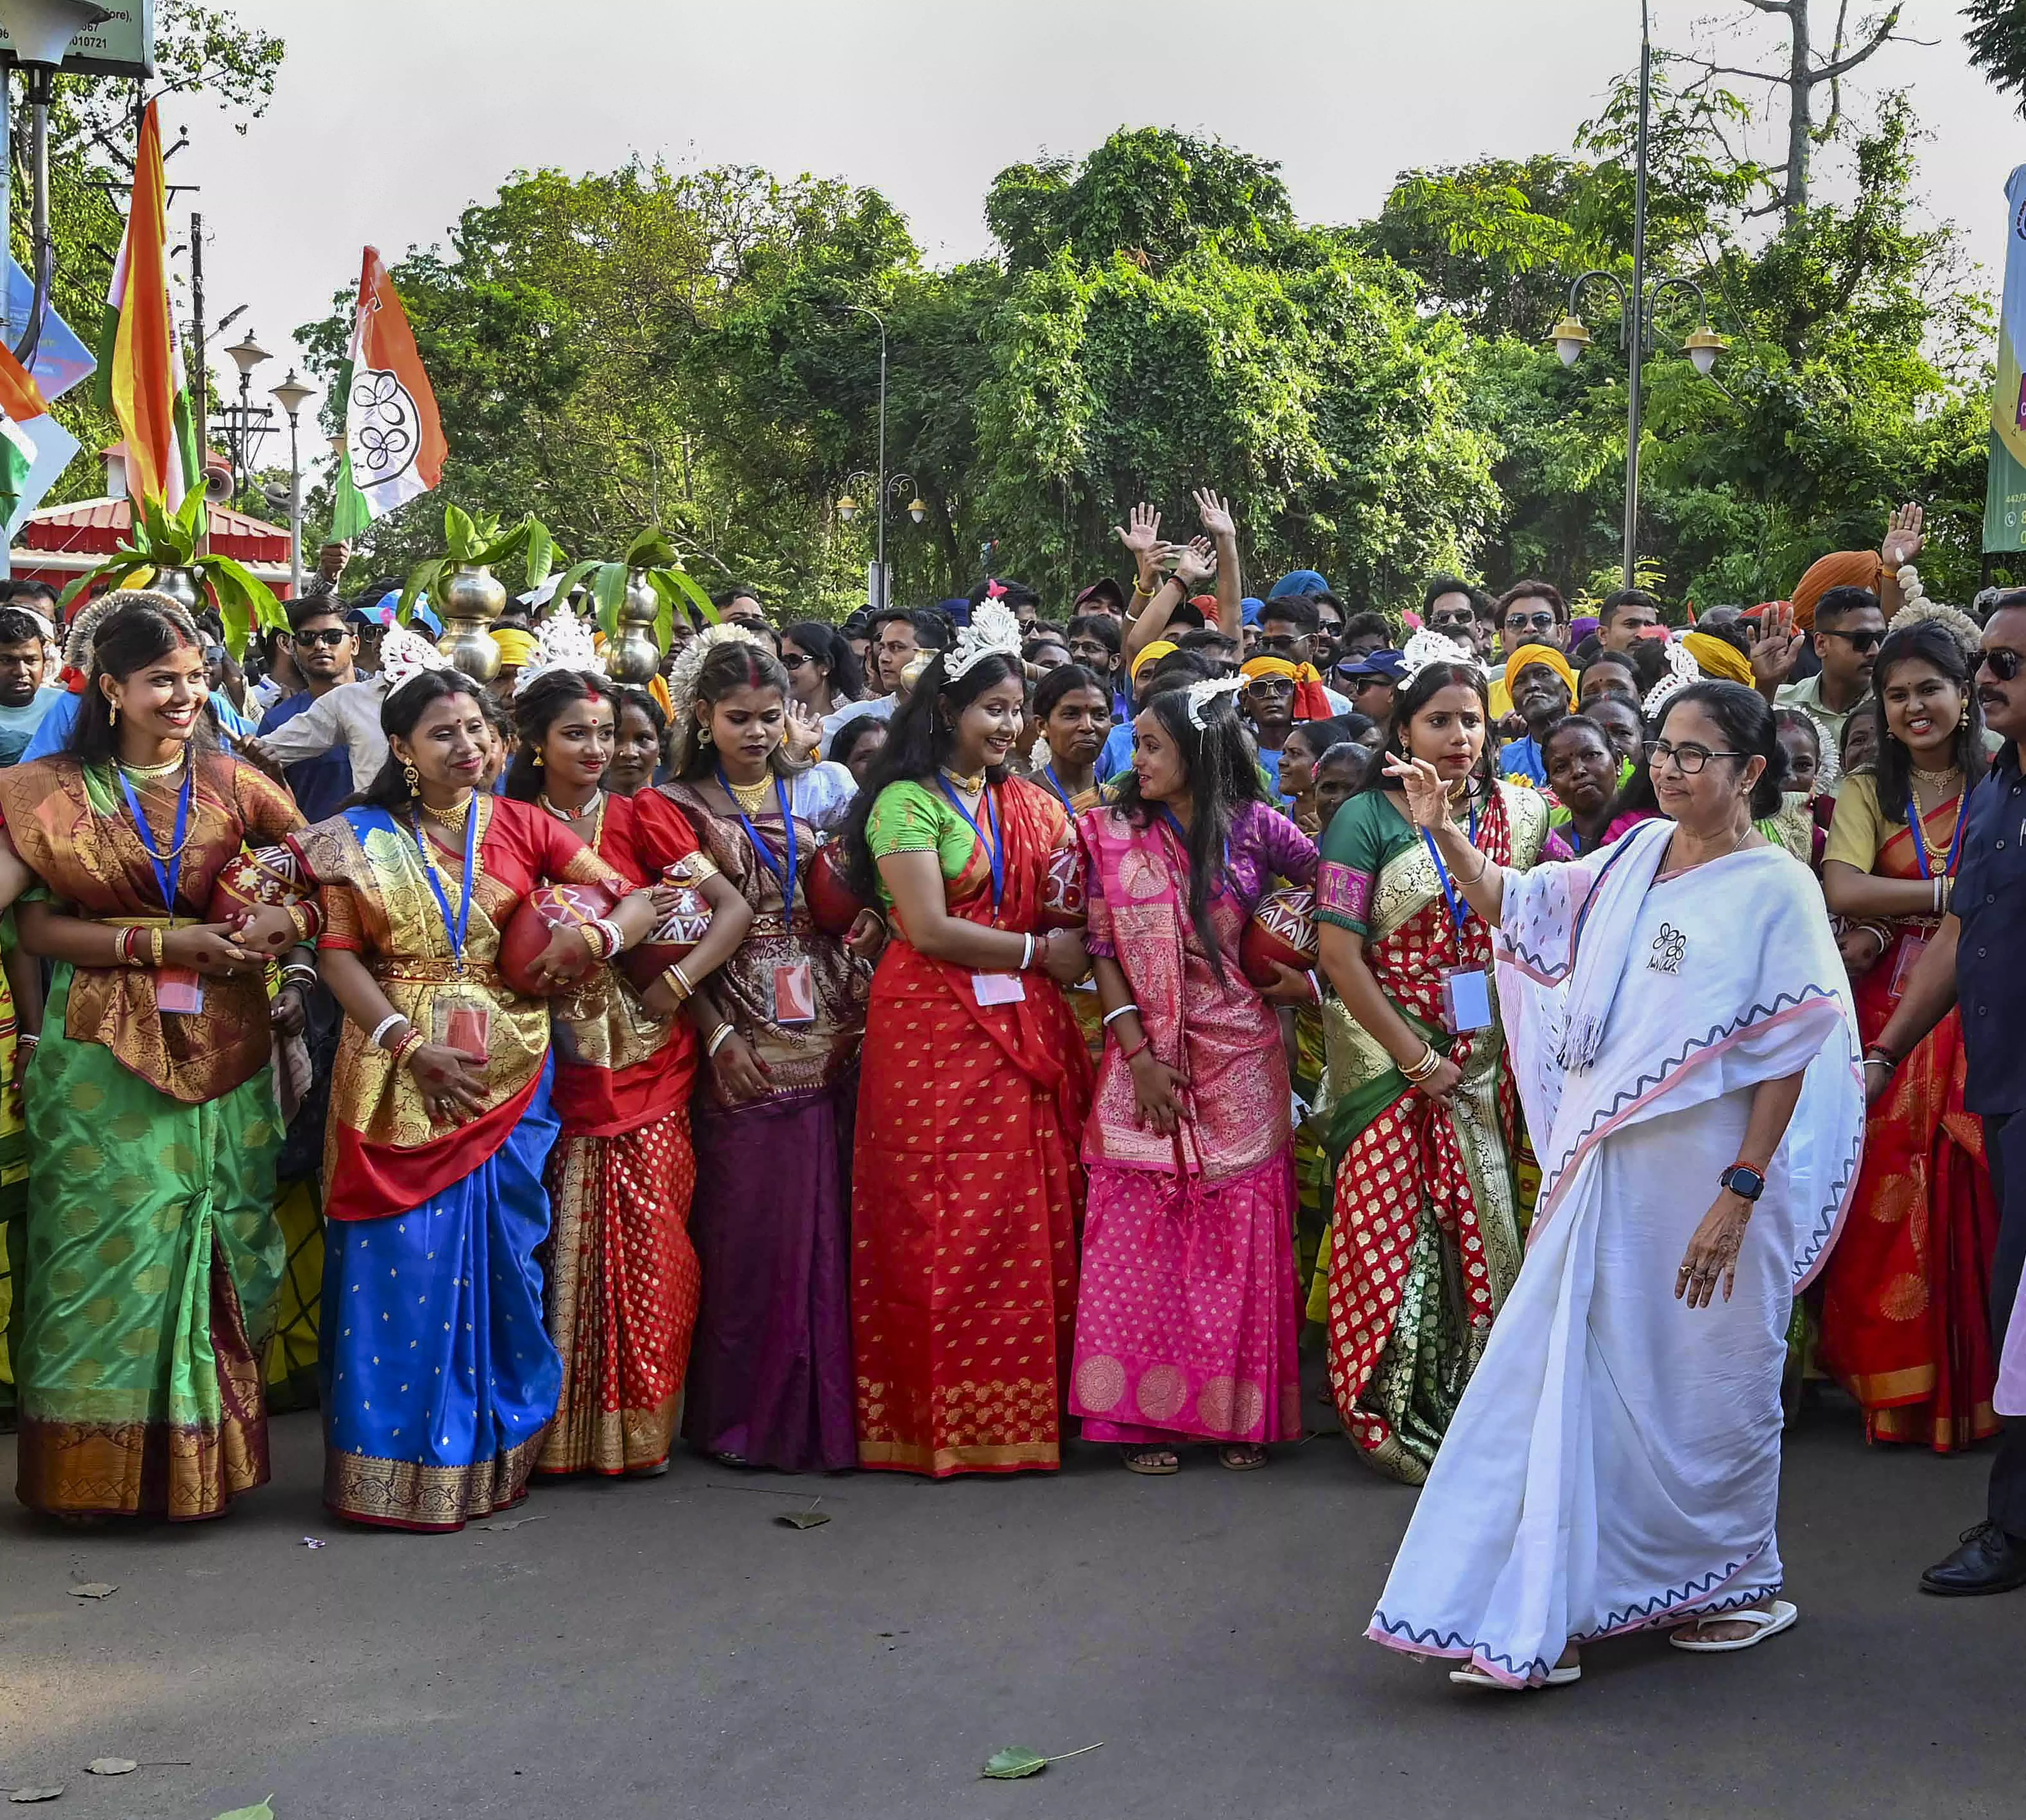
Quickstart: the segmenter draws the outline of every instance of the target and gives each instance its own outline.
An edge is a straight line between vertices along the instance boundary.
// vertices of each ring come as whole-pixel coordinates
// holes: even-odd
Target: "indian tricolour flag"
[[[10,524],[36,454],[36,443],[25,426],[33,420],[46,416],[48,408],[35,381],[0,338],[0,524]]]
[[[201,465],[180,342],[175,332],[168,290],[166,214],[167,191],[157,104],[151,101],[145,111],[138,140],[128,220],[107,300],[98,358],[98,399],[118,420],[126,443],[128,491],[133,496],[155,498],[174,512],[191,488],[201,484]]]
[[[433,395],[402,305],[376,249],[368,246],[364,255],[348,361],[342,375],[346,406],[346,439],[333,501],[333,539],[346,541],[357,537],[371,522],[439,484],[447,449]]]

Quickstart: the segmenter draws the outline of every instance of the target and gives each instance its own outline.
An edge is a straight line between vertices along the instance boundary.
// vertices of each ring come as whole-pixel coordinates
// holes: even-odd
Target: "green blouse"
[[[1315,891],[1317,918],[1363,936],[1370,935],[1368,918],[1374,890],[1383,866],[1417,844],[1416,833],[1380,790],[1373,789],[1354,797],[1335,814],[1322,841]]]
[[[891,853],[934,851],[945,881],[958,877],[971,862],[978,841],[970,824],[941,791],[912,780],[889,784],[879,794],[868,818],[866,831],[868,847],[875,862]],[[879,899],[883,905],[893,901],[883,879],[879,884]]]

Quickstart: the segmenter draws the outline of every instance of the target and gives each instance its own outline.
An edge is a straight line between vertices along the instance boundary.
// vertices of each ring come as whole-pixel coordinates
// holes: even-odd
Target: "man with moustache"
[[[2010,590],[1997,598],[1984,633],[1975,683],[1988,730],[2002,741],[1984,778],[1973,789],[1965,814],[1961,860],[1940,928],[1914,968],[1899,1006],[1864,1057],[1867,1094],[1873,1101],[1884,1091],[1899,1062],[1954,1006],[1960,1007],[1967,1067],[1966,1109],[1983,1117],[1988,1166],[2002,1207],[1990,1303],[1995,1351],[2004,1359],[2008,1329],[2026,1318],[2014,1314],[2026,1254],[2026,968],[2019,959],[2026,936],[2026,778],[2022,778],[2020,745],[2026,721],[2026,590]],[[2011,1416],[1992,1465],[1986,1515],[1951,1555],[1925,1571],[1921,1586],[1931,1594],[1962,1596],[2003,1592],[2026,1584],[2026,1417]],[[2026,1347],[2026,1333],[2013,1333],[2014,1344]]]

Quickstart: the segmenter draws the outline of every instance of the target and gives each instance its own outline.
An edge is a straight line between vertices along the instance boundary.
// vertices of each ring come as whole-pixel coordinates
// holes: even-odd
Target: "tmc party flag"
[[[24,426],[31,421],[46,416],[48,407],[35,381],[4,343],[0,343],[0,521],[10,523],[36,458],[36,443]]]
[[[1985,551],[2015,551],[2026,547],[2026,371],[2022,371],[2022,355],[2026,355],[2026,165],[2013,171],[2006,185],[2009,230],[2000,317],[1996,380],[1993,399],[1983,546]]]
[[[353,332],[344,381],[346,412],[345,446],[338,476],[331,535],[334,540],[352,540],[374,520],[439,484],[446,450],[435,399],[404,311],[376,248],[365,248]]]
[[[99,355],[100,399],[117,419],[125,440],[129,494],[158,500],[173,512],[200,480],[201,465],[187,390],[182,348],[175,332],[168,290],[165,178],[157,105],[151,101],[144,112],[138,141],[128,221],[108,296]]]

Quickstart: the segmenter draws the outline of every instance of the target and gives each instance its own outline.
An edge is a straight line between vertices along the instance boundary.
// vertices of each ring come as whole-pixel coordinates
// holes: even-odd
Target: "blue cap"
[[[1404,653],[1392,649],[1380,649],[1368,653],[1361,659],[1340,664],[1335,671],[1339,676],[1348,678],[1377,678],[1398,682],[1405,662]]]
[[[1326,579],[1320,572],[1310,569],[1294,571],[1283,576],[1273,585],[1266,598],[1272,600],[1291,595],[1303,596],[1331,591]]]
[[[1243,625],[1256,627],[1259,624],[1263,610],[1264,602],[1256,597],[1244,597],[1241,601],[1241,620]]]

